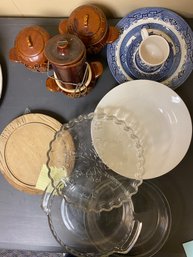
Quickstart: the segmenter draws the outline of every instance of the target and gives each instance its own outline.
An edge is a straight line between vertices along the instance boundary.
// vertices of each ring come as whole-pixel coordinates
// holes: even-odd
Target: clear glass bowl
[[[141,232],[135,244],[126,256],[129,257],[150,257],[156,254],[163,246],[167,240],[169,236],[171,228],[172,220],[170,206],[165,196],[161,190],[154,184],[149,182],[144,182],[139,189],[138,193],[132,197],[135,213],[135,217],[143,223],[142,227]],[[118,254],[113,254],[114,257],[123,256]]]
[[[114,253],[128,253],[137,240],[140,234],[142,226],[141,222],[135,219],[133,205],[131,198],[128,199],[127,203],[123,203],[120,207],[107,211],[96,212],[94,211],[86,211],[66,202],[62,195],[58,195],[58,188],[53,189],[51,183],[46,192],[45,192],[42,205],[47,215],[50,228],[55,238],[63,248],[63,252],[73,254],[74,256],[87,257],[97,257],[108,256]]]
[[[143,166],[144,162],[143,151],[140,141],[132,129],[125,122],[112,115],[110,116],[100,113],[100,115],[92,113],[86,115],[82,115],[66,124],[63,125],[60,131],[56,133],[54,140],[50,143],[50,148],[48,152],[48,160],[47,164],[49,171],[49,175],[53,188],[58,189],[58,195],[61,195],[67,203],[70,203],[77,207],[87,211],[90,210],[98,212],[106,210],[111,210],[115,207],[119,207],[124,203],[129,201],[130,197],[137,192],[139,186],[142,182],[142,176],[144,172]],[[117,128],[111,136],[115,139],[121,136],[124,137],[124,142],[122,150],[124,155],[128,154],[128,159],[132,160],[129,155],[133,156],[136,168],[134,173],[132,173],[132,178],[122,176],[112,170],[101,160],[96,152],[91,135],[91,125],[94,121],[94,128],[101,131],[102,127],[107,123],[112,126]],[[110,146],[109,153],[112,149],[112,145],[108,138],[102,134],[101,138],[97,137],[97,141]],[[52,167],[59,169],[58,170],[62,179],[59,181],[52,176]],[[71,135],[75,147],[73,147],[66,149],[66,141],[69,140],[69,135]],[[120,144],[122,143],[116,140],[116,144]],[[117,157],[112,154],[112,159]],[[120,167],[122,167],[120,160],[119,162]],[[117,156],[121,159],[121,155]]]

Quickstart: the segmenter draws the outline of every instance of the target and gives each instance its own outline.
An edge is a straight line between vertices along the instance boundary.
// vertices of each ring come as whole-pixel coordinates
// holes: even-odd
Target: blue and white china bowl
[[[165,65],[163,64],[154,66],[150,66],[143,62],[144,61],[140,58],[139,51],[137,51],[134,57],[134,59],[136,67],[144,73],[153,73],[157,71],[159,72],[160,69],[162,65]]]
[[[118,22],[117,26],[121,33],[118,39],[107,47],[107,59],[109,67],[115,79],[120,83],[137,79],[143,79],[154,80],[166,85],[173,89],[175,89],[185,82],[185,81],[193,70],[193,32],[185,20],[175,13],[165,8],[141,8],[130,13]],[[141,34],[141,30],[144,26],[148,31],[149,35],[159,35],[166,39],[170,47],[170,54],[166,62],[156,70],[144,69],[136,62],[136,53],[142,40]]]

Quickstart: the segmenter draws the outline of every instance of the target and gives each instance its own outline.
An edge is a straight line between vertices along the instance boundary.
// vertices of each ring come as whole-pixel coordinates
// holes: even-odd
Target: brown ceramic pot
[[[47,70],[47,59],[44,54],[44,50],[46,42],[49,40],[50,36],[48,32],[43,28],[39,26],[31,26],[25,28],[18,33],[15,40],[14,47],[10,50],[9,54],[9,58],[11,61],[18,62],[23,64],[29,69],[33,71],[44,72]]]
[[[45,48],[44,53],[49,62],[53,69],[54,75],[49,77],[46,82],[47,88],[51,91],[55,91],[62,92],[69,96],[75,97],[79,97],[88,93],[93,86],[96,79],[102,74],[103,68],[101,62],[94,62],[88,63],[86,60],[86,48],[82,41],[76,36],[68,33],[56,35],[47,41]]]
[[[59,25],[59,32],[62,34],[68,32],[77,36],[82,40],[86,47],[88,54],[95,54],[101,51],[104,46],[108,43],[111,43],[117,39],[119,35],[119,32],[117,28],[112,26],[109,26],[105,15],[103,11],[99,8],[93,5],[82,5],[74,10],[70,15],[70,17],[66,20],[62,20]]]
[[[46,57],[50,63],[56,75],[57,79],[63,83],[67,89],[72,89],[76,87],[76,85],[82,82],[86,66],[86,49],[84,45],[80,39],[73,35],[67,33],[62,35],[57,35],[51,38],[47,43],[45,49],[45,53],[44,51]]]

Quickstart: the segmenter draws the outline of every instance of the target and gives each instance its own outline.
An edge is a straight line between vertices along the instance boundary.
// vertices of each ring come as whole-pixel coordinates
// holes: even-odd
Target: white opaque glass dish
[[[189,112],[185,104],[178,94],[166,86],[160,83],[148,80],[136,80],[124,83],[114,88],[104,96],[95,109],[95,114],[105,113],[107,115],[114,115],[125,121],[125,124],[131,128],[139,139],[143,149],[145,158],[143,179],[148,179],[160,176],[170,171],[178,165],[185,155],[190,145],[192,134],[192,124]],[[120,140],[116,139],[111,133],[112,127],[105,123],[100,123],[100,130],[96,126],[92,126],[92,137],[95,149],[99,156],[108,167],[120,174],[130,178],[134,175],[130,171],[135,170],[135,162],[126,161],[122,150],[123,134],[120,132],[119,136]],[[117,167],[115,162],[116,156],[120,156],[124,165],[121,170]],[[97,138],[106,137],[106,144],[100,143]],[[110,147],[113,141],[115,144],[113,148]]]

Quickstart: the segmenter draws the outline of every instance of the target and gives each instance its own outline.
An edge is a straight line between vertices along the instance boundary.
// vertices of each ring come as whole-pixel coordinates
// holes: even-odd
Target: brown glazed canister
[[[15,62],[19,62],[23,64],[29,69],[33,71],[45,72],[47,69],[47,59],[44,54],[44,50],[46,42],[49,40],[50,36],[48,32],[43,28],[39,26],[31,26],[25,28],[20,31],[16,37],[14,44],[14,47],[10,50],[9,54],[9,58],[10,60]]]
[[[55,73],[57,78],[62,84],[65,88],[70,89],[74,89],[82,82],[86,68],[86,50],[85,46],[81,40],[77,36],[67,33],[61,34],[55,36],[48,40],[46,44],[44,53],[46,57],[50,63]]]
[[[119,35],[119,32],[117,28],[112,26],[109,26],[106,17],[104,13],[101,9],[94,5],[82,5],[77,8],[72,12],[67,20],[62,20],[59,25],[59,32],[62,34],[68,32],[75,35],[81,39],[85,45],[88,53],[91,54],[95,54],[101,51],[104,46],[108,43],[111,43],[117,39]]]

